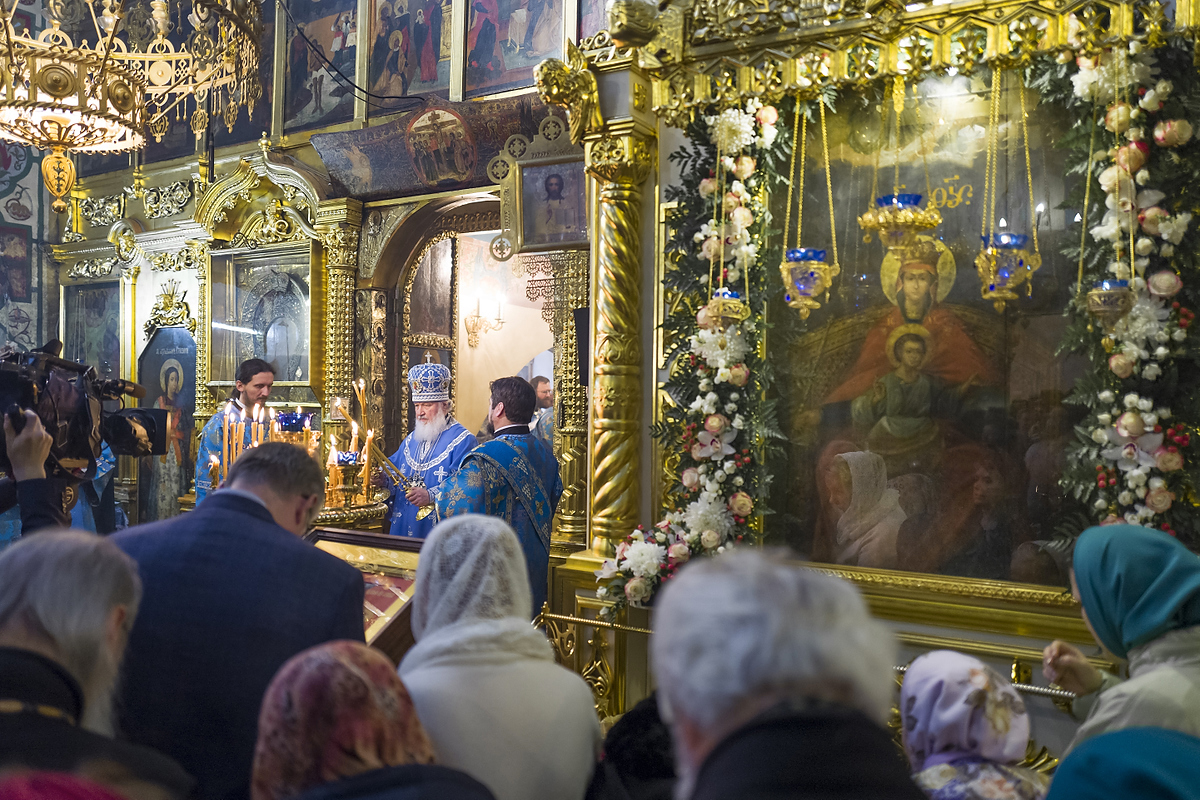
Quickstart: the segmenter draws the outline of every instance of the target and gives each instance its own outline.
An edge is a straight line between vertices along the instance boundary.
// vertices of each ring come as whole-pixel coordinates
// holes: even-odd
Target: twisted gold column
[[[640,245],[642,183],[649,177],[653,162],[651,144],[635,134],[619,136],[606,135],[587,143],[588,172],[599,181],[599,228],[597,232],[593,333],[593,372],[591,434],[591,529],[597,548],[606,549],[632,531],[639,522],[641,467],[642,346],[640,312],[642,275]]]

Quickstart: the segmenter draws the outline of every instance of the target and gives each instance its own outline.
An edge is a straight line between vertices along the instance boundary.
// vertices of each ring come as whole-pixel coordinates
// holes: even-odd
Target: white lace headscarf
[[[871,537],[872,533],[884,528],[898,528],[906,516],[899,502],[899,492],[888,488],[885,461],[879,454],[864,452],[851,452],[836,456],[848,465],[852,480],[852,498],[850,504],[837,523],[837,541],[840,546],[856,551],[855,543]]]
[[[400,675],[420,664],[426,664],[436,659],[504,653],[521,656],[552,659],[552,651],[543,633],[529,624],[532,597],[523,551],[514,531],[502,520],[480,514],[457,515],[435,526],[421,550],[412,603],[412,630],[417,643],[401,661]]]

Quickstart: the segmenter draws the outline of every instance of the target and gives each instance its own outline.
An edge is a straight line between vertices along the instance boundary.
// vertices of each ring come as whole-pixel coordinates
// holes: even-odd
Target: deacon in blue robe
[[[460,514],[475,513],[502,518],[512,527],[521,542],[525,554],[534,603],[530,616],[536,615],[546,600],[548,592],[548,570],[552,521],[563,490],[558,464],[550,448],[531,433],[529,426],[535,402],[534,390],[521,378],[502,378],[492,383],[492,407],[489,413],[489,426],[496,436],[466,455],[458,471],[443,484],[437,502],[439,520]],[[528,396],[518,387],[518,383],[527,389]]]
[[[415,427],[389,460],[410,481],[393,487],[389,503],[390,534],[424,539],[437,521],[437,516],[432,507],[422,520],[416,519],[422,507],[435,506],[441,484],[457,469],[463,458],[477,443],[476,437],[450,416],[450,396],[451,372],[445,365],[433,362],[433,351],[426,353],[426,361],[409,369],[408,379],[416,414]]]

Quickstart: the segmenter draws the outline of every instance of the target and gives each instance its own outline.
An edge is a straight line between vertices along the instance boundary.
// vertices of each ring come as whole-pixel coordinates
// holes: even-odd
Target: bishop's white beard
[[[448,414],[437,414],[433,420],[428,422],[416,421],[415,426],[414,434],[418,442],[425,444],[431,444],[437,441],[440,436],[450,425],[450,419]]]

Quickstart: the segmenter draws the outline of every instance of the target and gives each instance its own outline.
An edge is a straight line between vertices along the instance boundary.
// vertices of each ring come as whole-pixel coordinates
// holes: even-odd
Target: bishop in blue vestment
[[[464,456],[476,445],[476,437],[450,416],[449,407],[451,374],[447,366],[428,361],[409,369],[409,382],[416,413],[415,429],[405,439],[389,460],[410,481],[408,486],[394,486],[390,500],[390,534],[425,539],[438,519],[432,507],[436,502],[442,482],[457,469]],[[417,518],[423,508],[430,508],[422,519]]]
[[[547,597],[550,539],[553,517],[563,490],[558,465],[550,448],[531,433],[529,426],[536,402],[535,391],[525,380],[514,377],[498,379],[492,383],[488,427],[495,437],[467,454],[457,472],[442,485],[437,504],[439,520],[458,514],[475,513],[502,518],[514,529],[524,550],[534,601],[531,617],[539,611]]]

